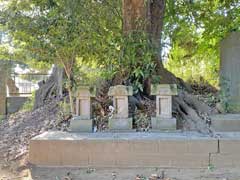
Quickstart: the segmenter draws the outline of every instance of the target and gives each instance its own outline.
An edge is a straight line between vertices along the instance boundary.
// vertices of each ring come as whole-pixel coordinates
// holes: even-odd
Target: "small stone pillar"
[[[176,119],[172,117],[172,97],[173,95],[177,95],[177,87],[174,83],[173,85],[167,84],[157,84],[151,86],[151,95],[156,95],[156,117],[152,117],[151,119],[152,129],[163,130],[176,130]]]
[[[93,130],[93,121],[91,118],[91,97],[95,97],[95,93],[96,94],[94,87],[92,90],[90,87],[86,86],[80,86],[77,91],[76,96],[76,115],[74,115],[72,121],[71,119],[70,127],[71,131],[76,132],[92,132]]]
[[[128,96],[132,96],[133,94],[133,90],[131,86],[118,85],[116,86],[110,87],[108,94],[108,95],[113,97],[113,105],[115,109],[115,111],[112,119],[109,119],[109,129],[112,130],[131,130],[132,128],[132,118],[129,118],[128,115]]]

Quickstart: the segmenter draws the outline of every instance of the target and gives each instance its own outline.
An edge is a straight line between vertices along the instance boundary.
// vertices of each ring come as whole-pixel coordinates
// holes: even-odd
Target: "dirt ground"
[[[32,167],[31,169],[27,170],[21,175],[17,175],[9,174],[9,172],[4,171],[0,171],[0,179],[3,180],[64,180],[153,180],[157,179],[166,180],[240,180],[240,168],[226,169],[215,169],[211,170],[205,169],[173,169],[151,168],[139,168],[117,169],[96,169],[64,168],[54,168]],[[161,177],[164,173],[164,178]],[[153,178],[157,176],[159,178]]]

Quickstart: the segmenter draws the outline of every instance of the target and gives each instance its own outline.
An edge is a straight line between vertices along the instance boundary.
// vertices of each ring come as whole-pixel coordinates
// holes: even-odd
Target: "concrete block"
[[[123,118],[119,119],[109,119],[109,121],[108,125],[110,130],[131,130],[132,128],[132,118]]]
[[[171,154],[150,153],[145,152],[147,153],[137,153],[117,154],[116,166],[121,167],[155,167],[176,168],[205,168],[208,166],[209,162],[209,155],[207,154],[203,155],[191,154],[177,154],[179,153]]]
[[[209,138],[187,138],[183,136],[176,135],[170,136],[157,133],[78,133],[49,132],[38,136],[30,141],[30,162],[37,165],[46,166],[59,166],[100,167],[175,167],[198,168],[207,167],[209,158],[208,159],[209,153],[213,152],[217,150],[217,140]]]
[[[219,144],[220,149],[220,153],[232,154],[239,155],[240,149],[240,139],[229,139],[225,138],[227,139],[220,139]]]
[[[213,129],[216,131],[223,132],[227,132],[240,131],[240,114],[218,114],[220,115],[215,115],[211,116],[212,124]]]
[[[83,141],[78,141],[64,140],[58,141],[60,140],[31,140],[30,142],[29,159],[31,163],[36,164],[42,166],[62,166],[66,165],[69,166],[84,166],[82,167],[88,166],[89,162],[88,157],[88,150]]]
[[[84,119],[86,120],[80,119],[82,120],[71,120],[70,126],[70,130],[73,132],[92,132],[93,130],[93,120],[89,119]]]
[[[240,167],[240,156],[236,154],[228,154],[224,153],[220,153],[218,154],[211,154],[210,159],[210,164],[217,168],[227,168],[227,167],[229,168]]]
[[[7,113],[9,114],[14,113],[20,110],[24,104],[26,102],[30,99],[27,97],[13,96],[15,97],[7,97]]]
[[[167,130],[176,130],[176,119],[174,118],[164,118],[156,117],[152,117],[151,119],[152,129]]]

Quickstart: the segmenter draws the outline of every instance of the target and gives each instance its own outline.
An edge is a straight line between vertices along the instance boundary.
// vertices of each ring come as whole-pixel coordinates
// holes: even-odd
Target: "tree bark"
[[[200,114],[209,114],[213,113],[209,107],[205,104],[199,101],[187,92],[191,92],[191,88],[182,80],[174,75],[170,72],[164,68],[161,57],[161,50],[162,46],[161,42],[164,20],[165,4],[165,0],[147,0],[149,1],[141,0],[122,0],[123,6],[123,30],[125,34],[134,31],[144,31],[148,34],[153,46],[157,49],[157,56],[152,60],[156,62],[155,73],[160,76],[161,84],[177,84],[180,89],[179,96],[173,99],[173,108],[177,117],[182,123],[185,129],[192,130],[197,130],[202,133],[207,134],[211,134],[212,132],[211,128],[209,128],[202,118]],[[144,89],[148,92],[145,94],[150,95],[150,91],[151,79],[146,79]]]
[[[39,85],[39,89],[36,91],[34,105],[34,109],[36,109],[44,105],[46,101],[52,98],[61,98],[62,94],[62,80],[61,82],[62,76],[62,72],[63,72],[62,68],[55,66],[54,67],[51,75],[46,82],[44,81],[40,82]]]

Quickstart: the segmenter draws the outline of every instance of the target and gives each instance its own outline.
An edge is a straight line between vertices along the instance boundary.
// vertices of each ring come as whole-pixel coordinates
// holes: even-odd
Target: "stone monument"
[[[74,115],[72,121],[71,119],[70,127],[71,131],[76,132],[92,132],[93,130],[93,121],[91,118],[91,97],[95,97],[96,92],[94,87],[92,89],[88,86],[79,86],[76,95],[76,115]]]
[[[231,32],[228,36],[221,41],[220,46],[220,59],[221,57],[220,66],[220,92],[221,103],[220,110],[228,113],[226,114],[219,114],[211,116],[212,126],[215,131],[227,131],[231,132],[236,131],[240,132],[240,32]]]
[[[151,86],[151,95],[155,95],[156,97],[156,117],[152,117],[151,119],[152,129],[163,130],[176,130],[176,119],[172,117],[172,97],[173,95],[177,95],[177,87],[175,84],[169,85],[171,84],[157,84]]]
[[[109,129],[112,130],[131,130],[132,128],[132,118],[129,118],[128,115],[128,96],[132,96],[133,94],[133,90],[131,86],[118,85],[116,86],[110,87],[108,94],[108,95],[113,97],[113,105],[115,109],[114,113],[113,118],[109,119]]]
[[[221,46],[220,51],[221,62],[220,63],[220,83],[222,98],[222,105],[226,108],[228,112],[236,113],[240,113],[240,74],[239,76],[240,70],[240,32],[232,32],[223,40],[222,41],[220,45]]]

